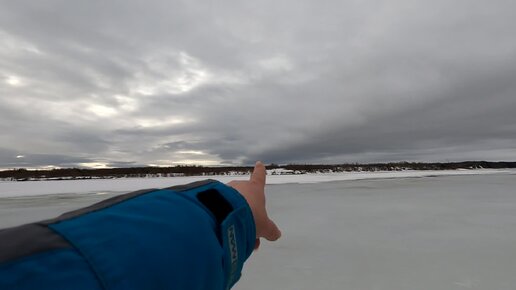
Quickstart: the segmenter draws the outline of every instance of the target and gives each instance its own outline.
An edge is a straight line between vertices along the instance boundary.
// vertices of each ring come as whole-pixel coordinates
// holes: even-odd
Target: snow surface
[[[0,181],[0,197],[13,197],[71,193],[88,193],[111,192],[126,192],[149,188],[163,188],[192,182],[209,178],[218,180],[225,183],[234,180],[248,179],[249,176],[205,176],[183,177],[128,178],[108,179],[70,180],[28,181],[19,182],[15,181]],[[417,171],[413,170],[401,171],[369,172],[347,172],[320,174],[278,175],[272,175],[270,169],[267,178],[267,184],[304,183],[314,183],[334,181],[374,179],[397,178],[435,176],[456,175],[471,175],[505,173],[512,173],[516,174],[516,170],[497,170],[479,169],[477,170],[455,170],[433,171]]]

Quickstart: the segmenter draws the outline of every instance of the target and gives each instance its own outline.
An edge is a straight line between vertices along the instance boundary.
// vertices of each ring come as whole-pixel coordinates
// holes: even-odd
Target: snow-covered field
[[[27,181],[23,182],[11,181],[0,181],[0,197],[15,197],[53,194],[123,192],[149,188],[160,188],[169,187],[175,185],[188,183],[209,178],[218,180],[225,183],[238,179],[248,179],[248,176],[196,176],[192,177],[172,177],[138,178],[102,179],[78,180]],[[476,170],[454,170],[432,171],[417,171],[413,170],[401,171],[371,172],[349,172],[339,173],[317,174],[285,175],[273,175],[269,174],[267,178],[267,184],[304,183],[316,183],[332,181],[397,178],[435,176],[460,175],[500,174],[501,173],[516,173],[516,170],[501,170],[480,169]]]
[[[283,231],[282,239],[274,243],[263,242],[260,250],[253,255],[246,265],[242,279],[234,289],[238,290],[287,289],[310,289],[391,290],[516,289],[516,171],[502,170],[469,171],[349,173],[316,175],[268,176],[268,205],[271,214]],[[0,227],[6,227],[53,216],[123,192],[144,188],[163,187],[204,179],[200,178],[172,178],[17,182],[0,182]],[[216,178],[226,182],[236,177]]]

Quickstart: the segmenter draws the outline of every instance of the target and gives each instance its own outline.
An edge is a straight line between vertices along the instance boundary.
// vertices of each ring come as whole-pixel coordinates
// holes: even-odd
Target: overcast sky
[[[500,0],[406,0],[384,1],[365,0],[333,1],[272,0],[140,1],[0,0],[0,168],[29,167],[86,167],[187,164],[250,164],[256,160],[278,163],[320,163],[401,161],[516,160],[516,2]]]

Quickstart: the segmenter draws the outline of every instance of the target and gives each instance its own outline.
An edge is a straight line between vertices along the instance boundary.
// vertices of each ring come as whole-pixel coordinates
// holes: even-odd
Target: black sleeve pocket
[[[217,190],[213,189],[208,189],[208,190],[197,193],[197,199],[213,213],[215,217],[218,224],[220,225],[224,220],[233,210],[232,206]]]

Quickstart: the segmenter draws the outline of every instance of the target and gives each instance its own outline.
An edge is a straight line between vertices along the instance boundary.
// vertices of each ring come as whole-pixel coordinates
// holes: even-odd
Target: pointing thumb
[[[267,225],[263,233],[263,237],[268,240],[270,241],[274,241],[278,240],[281,236],[281,232],[277,226],[272,220],[268,219]]]

